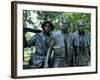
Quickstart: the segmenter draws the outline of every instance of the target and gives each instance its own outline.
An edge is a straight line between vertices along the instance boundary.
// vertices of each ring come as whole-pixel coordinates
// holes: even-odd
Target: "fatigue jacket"
[[[37,33],[36,35],[32,37],[32,39],[28,41],[28,46],[34,46],[35,45],[36,46],[36,50],[34,54],[33,55],[32,60],[34,66],[35,64],[36,68],[39,68],[44,67],[45,59],[49,46],[50,40],[51,42],[51,37],[43,34],[43,32],[40,33]]]
[[[73,33],[73,36],[71,41],[72,41],[73,48],[74,52],[75,60],[75,65],[78,66],[78,65],[81,66],[85,66],[89,65],[90,61],[90,50],[91,42],[90,37],[90,33],[84,33],[84,35],[79,35],[78,31],[77,31]]]

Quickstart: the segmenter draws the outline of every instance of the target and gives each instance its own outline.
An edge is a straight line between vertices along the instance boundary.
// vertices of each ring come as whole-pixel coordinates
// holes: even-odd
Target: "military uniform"
[[[39,33],[36,34],[36,35],[32,37],[32,39],[28,41],[28,46],[32,46],[35,45],[36,46],[36,50],[32,58],[32,62],[36,69],[37,68],[43,68],[44,66],[45,61],[45,57],[46,57],[49,46],[50,40],[51,42],[51,37],[43,34],[43,32]]]
[[[71,39],[70,41],[71,37],[70,39],[71,35],[72,34],[68,33],[64,35],[63,35],[61,31],[58,31],[53,33],[55,40],[55,44],[53,48],[54,50],[54,60],[53,67],[63,67],[72,66],[72,62],[73,58],[72,60],[72,55],[73,55],[71,51],[71,44],[70,43]]]
[[[73,33],[73,35],[72,39],[73,37],[72,42],[73,50],[74,50],[75,64],[77,66],[88,66],[90,62],[90,47],[91,43],[90,38],[90,34],[86,33],[82,34],[84,35],[79,35],[78,31],[77,31]]]

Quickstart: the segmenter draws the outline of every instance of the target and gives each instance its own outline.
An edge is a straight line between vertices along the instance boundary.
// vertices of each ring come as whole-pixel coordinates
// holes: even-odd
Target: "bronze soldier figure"
[[[27,41],[24,42],[26,42],[28,47],[33,46],[35,45],[36,47],[36,51],[35,52],[31,58],[31,62],[30,63],[34,65],[34,68],[44,68],[45,67],[44,64],[45,66],[45,61],[47,53],[51,39],[51,32],[54,28],[53,24],[49,21],[45,21],[42,25],[42,29],[44,30],[38,33],[35,33],[37,34],[33,36],[31,40]]]
[[[54,50],[54,54],[53,57],[54,55],[53,61],[53,65],[51,66],[55,68],[60,67],[66,67],[73,66],[73,58],[72,60],[73,56],[71,48],[71,41],[70,43],[71,39],[70,41],[71,37],[71,33],[68,32],[68,29],[70,25],[69,19],[68,18],[64,18],[61,22],[61,26],[59,27],[62,28],[58,31],[55,31],[53,34],[53,41],[51,43],[52,45],[49,51],[47,55],[47,62],[45,63],[48,63],[49,58],[51,54],[50,52],[52,52],[50,50]]]
[[[83,21],[79,20],[78,23],[78,30],[77,31],[73,33],[73,37],[72,38],[74,39],[70,40],[73,42],[71,42],[74,52],[75,62],[75,66],[88,66],[90,63],[90,50],[91,42],[90,37],[90,33],[86,33],[84,30],[84,28],[85,26]]]

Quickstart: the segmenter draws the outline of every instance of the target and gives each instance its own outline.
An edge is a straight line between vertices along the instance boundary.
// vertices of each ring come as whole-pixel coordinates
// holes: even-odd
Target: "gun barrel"
[[[23,28],[23,32],[28,32],[39,33],[42,31],[38,29],[27,28]]]

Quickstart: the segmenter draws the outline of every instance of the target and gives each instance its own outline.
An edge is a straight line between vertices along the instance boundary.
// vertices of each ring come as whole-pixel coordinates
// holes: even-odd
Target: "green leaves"
[[[35,28],[40,28],[42,23],[44,22],[42,21],[49,20],[54,24],[55,28],[54,30],[58,30],[60,27],[60,22],[62,18],[67,17],[68,17],[70,21],[70,25],[69,30],[71,32],[75,32],[77,29],[78,28],[77,23],[78,20],[83,20],[83,21],[85,24],[85,30],[86,32],[90,32],[91,28],[91,14],[87,13],[83,13],[69,12],[58,12],[48,11],[44,11],[30,10],[23,10],[23,23],[24,27],[23,25],[24,28],[26,26],[27,27],[32,26],[33,28],[37,27]],[[26,25],[27,23],[27,26]]]

